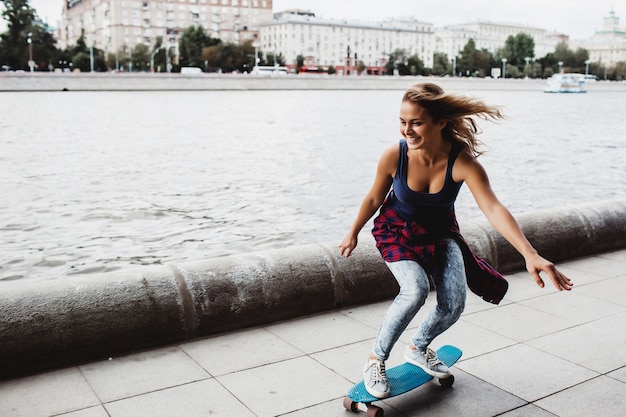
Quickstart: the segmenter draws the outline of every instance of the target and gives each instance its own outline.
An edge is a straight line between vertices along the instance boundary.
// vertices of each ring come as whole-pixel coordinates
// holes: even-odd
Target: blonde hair
[[[421,83],[412,86],[405,91],[402,101],[407,101],[423,107],[435,121],[446,120],[446,125],[442,131],[442,135],[444,139],[461,143],[469,150],[472,155],[477,156],[481,154],[482,142],[478,140],[476,136],[481,133],[475,121],[471,116],[476,116],[485,120],[498,120],[504,118],[497,106],[490,106],[475,98],[445,93],[443,89],[434,83]]]

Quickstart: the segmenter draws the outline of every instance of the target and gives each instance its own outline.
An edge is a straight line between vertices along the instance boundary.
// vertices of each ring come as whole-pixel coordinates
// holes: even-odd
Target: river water
[[[199,259],[314,243],[340,241],[350,226],[362,198],[370,186],[381,151],[399,140],[397,113],[402,91],[338,91],[53,92],[1,93],[0,151],[0,282],[47,279]],[[580,95],[545,94],[538,91],[468,91],[490,103],[501,106],[508,119],[497,123],[480,122],[488,152],[480,158],[489,173],[494,190],[513,213],[626,197],[624,93],[601,91]],[[465,186],[456,205],[459,220],[481,216]]]

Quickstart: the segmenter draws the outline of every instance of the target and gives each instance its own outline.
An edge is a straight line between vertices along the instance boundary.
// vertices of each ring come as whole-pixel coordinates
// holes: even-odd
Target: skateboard
[[[390,393],[389,398],[405,393],[416,388],[433,379],[433,377],[417,366],[405,362],[387,370],[387,376],[390,386]],[[373,402],[385,400],[374,397],[365,390],[364,382],[360,381],[349,390],[343,402],[344,407],[349,411],[355,412],[359,412],[359,404],[364,404],[367,408],[366,417],[383,417],[384,413],[383,409],[372,404]],[[437,356],[446,366],[450,367],[456,363],[462,355],[461,350],[451,345],[444,345],[437,352]],[[439,379],[439,383],[444,387],[451,387],[454,382],[454,375],[448,377]]]

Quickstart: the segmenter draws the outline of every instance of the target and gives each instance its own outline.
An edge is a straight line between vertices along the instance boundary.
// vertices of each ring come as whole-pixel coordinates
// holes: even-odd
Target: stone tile
[[[577,289],[577,292],[567,293],[561,292],[548,295],[519,303],[534,310],[540,311],[579,324],[583,324],[614,315],[626,311],[624,307],[595,298],[589,297],[579,293],[590,287],[595,287],[602,284],[602,282],[586,285],[581,289]]]
[[[546,285],[544,288],[540,288],[526,271],[522,271],[505,277],[509,283],[509,288],[504,300],[506,302],[517,302],[542,296],[552,293],[558,292],[551,283],[548,278],[545,278]]]
[[[463,317],[463,320],[510,339],[522,342],[548,334],[573,326],[573,322],[563,319],[538,311],[529,308],[519,304],[511,304],[498,308],[484,311],[469,315]]]
[[[563,359],[603,374],[617,369],[626,366],[626,332],[623,331],[626,314],[620,314],[608,318],[572,328],[527,342],[532,346],[545,352],[551,353]]]
[[[103,402],[108,402],[173,386],[209,378],[209,374],[177,347],[169,347],[116,358],[112,360],[88,364],[80,367],[85,377]]]
[[[0,382],[0,416],[7,417],[20,417],[49,416],[99,405],[100,401],[81,374],[77,367],[45,373],[34,376]]]
[[[527,405],[500,415],[499,417],[559,417],[532,404]]]
[[[301,351],[288,344],[265,329],[259,328],[191,342],[178,345],[181,349],[211,374],[215,376],[264,365],[303,355]]]
[[[571,267],[567,265],[563,266],[561,265],[557,265],[558,269],[569,278],[570,278],[574,285],[573,290],[574,291],[580,287],[588,284],[600,281],[607,279],[607,277],[603,275],[596,273],[588,271],[582,271],[579,269],[577,269],[575,265]]]
[[[622,277],[617,277],[619,278],[608,279],[588,285],[576,289],[576,292],[581,294],[621,306],[626,307],[626,297],[623,296],[626,294],[626,278]]]
[[[260,417],[271,417],[302,409],[334,399],[339,399],[353,385],[348,381],[309,357],[302,357],[222,376],[216,378],[225,388],[249,408],[256,415]]]
[[[615,371],[608,374],[606,375],[608,376],[622,382],[626,383],[626,366],[623,367]]]
[[[268,331],[307,354],[333,348],[339,346],[369,339],[378,335],[376,330],[338,312],[334,312],[276,324],[266,327]]]
[[[626,384],[604,376],[601,376],[536,402],[536,405],[553,413],[561,417],[596,417],[623,416],[626,409]]]
[[[463,354],[461,361],[506,347],[516,344],[517,342],[467,322],[462,318],[449,329],[434,340],[431,345],[435,349],[443,345],[448,344],[455,346],[462,350]],[[405,343],[409,343],[412,333],[403,338],[402,339]]]
[[[438,382],[433,380],[410,392],[384,401],[382,406],[385,410],[386,417],[390,406],[405,416],[420,416],[439,417],[462,416],[483,417],[494,416],[526,404],[526,402],[502,390],[458,369],[454,371],[455,381],[451,389],[441,387]]]
[[[458,363],[459,368],[475,376],[527,401],[531,402],[596,377],[598,374],[582,367],[528,346],[522,345],[517,345]]]
[[[255,416],[249,410],[214,379],[178,386],[105,404],[111,417],[169,417],[173,416],[190,417],[204,417],[209,416],[222,417],[251,417]]]
[[[343,397],[340,399],[336,399],[312,406],[308,407],[281,415],[281,417],[317,417],[322,416],[327,417],[331,417],[335,416],[340,417],[349,417],[353,414],[347,413],[347,412],[342,403]],[[385,417],[394,417],[394,415],[385,413]]]
[[[626,249],[622,250],[620,250],[603,254],[597,255],[598,257],[624,262],[626,262]]]
[[[584,258],[574,261],[568,262],[566,266],[569,268],[602,276],[606,278],[613,278],[618,276],[622,276],[626,274],[626,264],[625,262],[598,256],[594,256],[592,257]]]
[[[58,417],[110,417],[109,415],[103,406],[98,406],[96,407],[92,407],[64,414]]]
[[[368,356],[372,349],[374,339],[369,340],[339,347],[310,355],[311,357],[331,370],[354,384],[362,379],[362,369]],[[406,345],[402,342],[398,342],[392,351],[389,359],[386,363],[387,369],[400,364],[404,362],[403,356]]]
[[[379,302],[374,304],[355,307],[348,308],[341,310],[341,313],[376,330],[378,330],[385,314],[392,302],[392,300],[386,300],[388,301]]]

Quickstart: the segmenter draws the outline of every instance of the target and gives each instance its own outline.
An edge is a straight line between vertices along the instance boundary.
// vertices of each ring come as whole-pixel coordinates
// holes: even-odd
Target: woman
[[[463,182],[467,184],[481,210],[492,225],[524,257],[527,269],[538,285],[545,287],[539,272],[544,271],[558,290],[571,290],[573,283],[555,268],[554,264],[540,256],[526,238],[512,215],[499,201],[490,186],[487,174],[476,158],[479,154],[478,130],[472,116],[495,120],[503,118],[498,109],[471,98],[447,94],[436,84],[424,83],[409,88],[403,96],[400,109],[400,132],[403,138],[399,144],[390,147],[381,155],[373,185],[365,197],[352,227],[339,246],[341,256],[348,257],[356,247],[358,233],[380,207],[380,212],[374,221],[373,233],[377,247],[400,286],[400,292],[386,313],[373,349],[363,371],[366,388],[374,397],[385,398],[390,394],[384,364],[393,346],[424,303],[430,289],[429,275],[437,291],[437,306],[419,327],[405,353],[405,361],[421,367],[433,377],[445,378],[450,375],[448,369],[428,347],[434,338],[446,330],[458,320],[465,306],[466,286],[489,302],[497,304],[502,300],[508,285],[502,276],[484,261],[472,253],[460,234],[454,213],[454,203]]]

